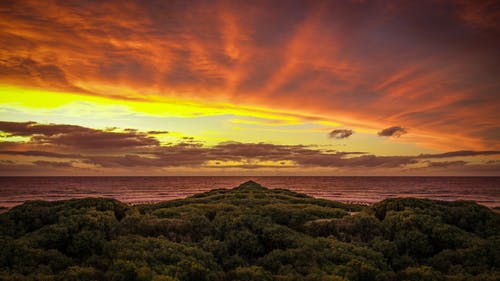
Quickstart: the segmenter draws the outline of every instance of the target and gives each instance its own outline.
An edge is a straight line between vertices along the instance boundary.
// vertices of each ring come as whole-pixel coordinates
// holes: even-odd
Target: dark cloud
[[[25,157],[30,165],[18,165],[13,162],[1,162],[4,166],[10,164],[24,170],[43,168],[74,168],[75,162],[98,168],[109,168],[132,169],[136,167],[145,168],[184,167],[198,168],[203,167],[213,168],[214,166],[247,169],[303,167],[350,168],[404,168],[424,165],[429,168],[468,166],[470,163],[463,160],[455,161],[440,161],[436,159],[455,157],[489,156],[500,155],[500,151],[491,150],[479,151],[466,150],[432,154],[381,156],[366,153],[317,149],[313,146],[297,145],[283,145],[267,143],[245,143],[230,141],[217,144],[213,146],[206,146],[188,137],[183,138],[182,142],[174,144],[161,144],[147,133],[130,128],[120,131],[116,128],[101,130],[72,125],[52,124],[42,124],[35,122],[0,122],[0,129],[8,135],[30,137],[30,142],[10,142],[1,146],[0,155],[10,161]],[[78,153],[61,153],[61,148],[69,147]],[[53,160],[48,162],[46,158]]]
[[[499,155],[500,151],[470,151],[464,150],[462,151],[455,151],[443,153],[433,154],[422,154],[417,157],[421,158],[440,158],[457,157],[478,156]]]
[[[309,149],[305,146],[299,145],[278,145],[267,143],[251,143],[229,142],[224,142],[215,146],[210,149],[210,155],[221,160],[236,160],[236,161],[250,158],[263,160],[282,160],[293,155],[303,154],[318,153],[318,151]]]
[[[453,167],[458,166],[463,166],[467,164],[467,162],[463,161],[452,161],[434,162],[428,161],[427,163],[427,167],[432,167],[447,168],[453,166]]]
[[[316,167],[386,167],[391,168],[419,162],[414,157],[404,156],[384,156],[366,155],[351,157],[360,153],[341,152],[327,153],[299,145],[278,145],[266,143],[251,143],[225,142],[212,147],[204,147],[200,145],[193,145],[184,143],[171,146],[162,147],[156,151],[144,152],[139,155],[109,156],[91,156],[86,158],[85,162],[105,167],[133,167],[137,166],[152,167],[195,166],[203,166],[209,161],[216,161],[219,165],[223,162],[238,162],[240,163],[223,167],[238,167],[244,169],[248,168],[277,167],[288,167],[283,165],[262,165],[261,162],[268,161],[275,163],[290,161],[299,166]]]
[[[39,166],[47,167],[60,168],[73,168],[72,162],[63,162],[49,161],[45,161],[39,160],[41,161],[34,161],[33,164]]]
[[[84,132],[68,134],[63,134],[50,136],[38,135],[32,137],[32,141],[37,143],[44,144],[68,146],[80,149],[112,149],[116,150],[120,149],[141,147],[148,146],[159,146],[159,141],[152,137],[148,137],[146,134],[125,132],[126,133],[112,132],[106,132],[98,130],[90,132]]]
[[[146,133],[150,135],[163,134],[167,134],[170,132],[166,131],[149,131]]]
[[[186,143],[180,143],[174,145],[164,146],[153,148],[147,151],[137,151],[136,154],[116,155],[94,155],[85,157],[84,161],[85,163],[97,165],[103,167],[175,167],[184,166],[188,167],[193,166],[200,166],[207,161],[212,159],[209,155],[210,148],[203,148],[200,144]]]
[[[146,157],[138,155],[130,154],[125,155],[115,156],[100,155],[96,156],[89,156],[85,158],[82,162],[106,168],[112,168],[123,167],[127,168],[136,167],[164,167],[177,166],[184,165],[177,162],[177,158],[171,160],[173,161],[163,161],[163,159],[156,157]]]
[[[35,122],[0,122],[0,130],[11,136],[18,136],[31,137],[30,143],[46,145],[63,146],[67,146],[76,149],[111,149],[116,150],[120,149],[153,146],[158,146],[159,142],[156,138],[149,136],[145,133],[129,129],[122,132],[116,131],[93,129],[75,125],[49,124],[42,124]]]
[[[378,133],[379,136],[390,137],[399,137],[407,133],[407,131],[406,129],[399,126],[391,126],[393,127],[386,128],[379,132]]]
[[[41,124],[32,121],[28,122],[12,122],[0,121],[0,130],[12,136],[29,136],[38,135],[51,136],[61,134],[70,134],[74,133],[91,132],[96,130],[74,125],[50,124]]]
[[[354,157],[344,157],[344,153],[339,153],[337,154],[328,154],[306,155],[298,155],[293,161],[300,165],[307,166],[332,167],[346,167],[344,168],[353,167],[375,167],[394,168],[417,163],[417,160],[410,156],[387,156],[365,155]]]
[[[11,163],[3,162],[4,161],[0,162],[0,174],[4,176],[21,175],[29,175],[40,174],[40,170],[43,170],[42,173],[48,174],[46,169],[43,169],[43,167],[39,166],[34,167],[32,164],[20,164],[13,162]]]
[[[204,167],[208,161],[214,161],[220,165],[225,162],[239,162],[226,167],[252,168],[289,167],[284,165],[272,164],[261,164],[261,162],[282,163],[289,161],[299,167],[365,168],[399,168],[419,163],[425,158],[444,158],[443,154],[429,155],[425,157],[419,156],[380,156],[356,152],[328,152],[312,149],[306,146],[296,145],[279,145],[264,143],[251,143],[225,142],[212,147],[205,147],[200,144],[183,143],[170,146],[161,147],[152,151],[144,151],[134,155],[112,156],[90,156],[85,159],[86,163],[98,165],[104,167],[179,167],[183,166],[190,167]],[[443,166],[447,164],[434,164],[430,161],[422,161],[432,167]],[[475,155],[482,155],[486,152],[477,151]],[[460,161],[452,161],[454,166],[458,165]]]
[[[79,154],[69,154],[59,153],[47,151],[33,151],[31,150],[23,151],[9,150],[11,151],[5,150],[1,151],[0,150],[0,154],[7,155],[28,156],[39,157],[60,158],[80,158],[83,156]]]
[[[353,134],[353,130],[347,129],[337,129],[330,132],[329,135],[330,138],[341,139],[347,138]]]

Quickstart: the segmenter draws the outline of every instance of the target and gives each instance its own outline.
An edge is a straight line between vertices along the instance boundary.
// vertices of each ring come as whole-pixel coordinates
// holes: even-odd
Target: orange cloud
[[[477,1],[473,4],[451,1],[417,1],[412,3],[376,1],[307,1],[290,3],[262,1],[254,3],[219,1],[213,3],[173,1],[156,3],[143,1],[91,2],[68,1],[47,3],[38,1],[5,1],[0,4],[0,83],[105,96],[120,99],[136,99],[153,100],[158,96],[172,96],[204,101],[218,101],[241,105],[257,106],[339,122],[350,127],[375,131],[393,124],[401,124],[411,132],[403,138],[430,147],[445,149],[500,149],[499,114],[497,108],[500,103],[500,61],[497,13],[489,11],[490,1]]]

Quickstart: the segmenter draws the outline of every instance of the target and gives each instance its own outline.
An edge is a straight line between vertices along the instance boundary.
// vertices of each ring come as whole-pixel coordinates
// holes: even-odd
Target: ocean
[[[30,200],[61,200],[73,198],[96,197],[109,197],[132,204],[149,203],[186,197],[198,193],[217,188],[231,188],[249,180],[255,181],[269,188],[285,188],[312,196],[343,202],[369,204],[380,201],[386,198],[407,197],[428,198],[442,200],[472,200],[490,207],[500,207],[500,177],[302,177],[271,177],[249,176],[233,177],[213,176],[198,177],[0,177],[0,206],[9,208]]]

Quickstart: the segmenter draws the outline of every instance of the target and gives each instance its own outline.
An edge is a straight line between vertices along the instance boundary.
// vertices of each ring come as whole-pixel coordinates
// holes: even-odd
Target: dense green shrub
[[[500,215],[486,207],[467,201],[448,202],[409,198],[384,200],[371,206],[350,205],[311,197],[282,189],[266,189],[252,181],[233,189],[217,189],[184,199],[145,205],[130,206],[111,199],[93,198],[53,202],[34,201],[15,207],[0,215],[0,280],[124,280],[157,281],[212,280],[216,281],[237,280],[312,280],[331,281],[361,280],[365,281],[422,280],[500,280]]]

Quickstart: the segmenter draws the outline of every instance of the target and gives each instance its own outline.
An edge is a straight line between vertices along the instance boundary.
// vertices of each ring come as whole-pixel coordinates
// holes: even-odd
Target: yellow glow
[[[28,142],[30,139],[30,137],[14,136],[10,136],[3,134],[0,133],[0,142]]]
[[[273,122],[295,124],[300,122],[303,117],[292,114],[264,108],[248,106],[237,106],[225,103],[202,103],[180,98],[156,96],[148,96],[148,100],[120,99],[106,97],[64,92],[59,92],[2,85],[0,88],[0,105],[21,106],[40,109],[54,109],[80,101],[80,102],[93,103],[97,105],[117,105],[125,107],[134,112],[159,116],[178,117],[194,117],[214,115],[231,114],[239,116],[250,116],[265,119],[280,120],[267,122],[272,124]],[[128,92],[125,88],[123,91]]]
[[[298,121],[300,120],[283,120],[255,119],[230,119],[229,121],[233,123],[239,124],[256,125],[278,126],[296,124],[300,124],[303,123]]]
[[[277,144],[316,144],[333,146],[333,149],[339,150],[338,145],[342,145],[341,150],[376,152],[381,155],[412,154],[426,152],[412,145],[401,144],[391,141],[390,146],[386,144],[389,140],[379,138],[375,132],[365,133],[363,128],[346,126],[356,132],[347,143],[327,138],[328,132],[341,125],[326,118],[276,110],[261,107],[232,105],[227,103],[203,102],[180,98],[145,95],[148,100],[137,100],[63,92],[26,88],[16,86],[0,85],[0,115],[4,115],[6,121],[15,115],[9,117],[11,110],[20,112],[15,116],[35,116],[34,121],[44,123],[50,122],[75,124],[97,128],[114,124],[115,119],[123,128],[132,127],[141,130],[167,129],[170,134],[153,136],[163,144],[178,143],[184,136],[192,137],[208,146],[224,141],[233,140],[244,142],[267,142]],[[32,117],[25,119],[16,118],[16,122],[32,120]],[[208,117],[214,119],[194,120],[186,119]],[[170,120],[166,118],[188,118],[183,120]],[[153,121],[146,119],[149,117],[161,117]],[[96,119],[109,121],[96,121]]]
[[[226,161],[210,160],[205,163],[205,166],[210,167],[218,167],[222,168],[227,167],[235,167],[245,165],[253,165],[261,167],[278,167],[276,166],[285,167],[295,167],[298,165],[294,162],[289,160],[273,161],[253,161],[249,162],[231,161]]]

